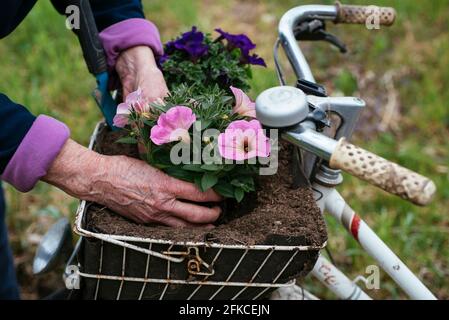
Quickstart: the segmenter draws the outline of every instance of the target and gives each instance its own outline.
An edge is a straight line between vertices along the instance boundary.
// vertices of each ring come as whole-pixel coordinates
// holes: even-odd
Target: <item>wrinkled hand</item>
[[[157,66],[153,52],[149,47],[143,46],[136,46],[121,53],[116,63],[116,70],[120,78],[123,88],[123,96],[125,97],[130,93],[137,90],[140,86],[144,96],[150,103],[160,98],[163,98],[167,95],[168,91],[162,72]]]
[[[174,227],[190,227],[212,223],[219,217],[220,209],[216,208],[211,209],[194,204],[181,201],[182,200],[200,202],[219,201],[220,197],[211,191],[204,193],[200,192],[198,188],[192,184],[177,180],[150,166],[142,161],[121,156],[116,157],[103,157],[100,162],[100,167],[107,168],[107,174],[98,176],[93,185],[98,190],[102,190],[96,197],[100,203],[106,204],[109,208],[138,222],[145,223],[153,222]]]
[[[204,193],[199,190],[195,185],[175,179],[139,160],[121,156],[103,156],[87,149],[69,139],[47,173],[43,180],[60,188],[71,195],[84,200],[96,202],[103,205],[128,218],[140,223],[156,223],[174,227],[212,227],[211,223],[218,219],[220,212],[220,207],[208,208],[195,204],[182,201],[183,200],[197,202],[215,202],[220,201],[221,197],[211,190]]]

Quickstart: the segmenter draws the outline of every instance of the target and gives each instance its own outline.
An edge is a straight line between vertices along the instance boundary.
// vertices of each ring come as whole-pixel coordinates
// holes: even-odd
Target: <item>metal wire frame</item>
[[[126,256],[127,248],[123,247],[121,276],[102,275],[101,273],[103,262],[103,246],[104,242],[102,240],[100,250],[100,260],[98,274],[94,274],[78,272],[78,275],[85,278],[97,279],[94,299],[97,300],[101,280],[107,280],[120,281],[120,285],[117,293],[116,300],[120,299],[124,283],[127,282],[135,282],[142,283],[142,288],[137,299],[141,301],[147,285],[151,283],[156,284],[166,284],[160,295],[159,300],[163,299],[169,285],[177,284],[182,285],[195,285],[197,286],[188,297],[187,300],[193,299],[196,293],[204,286],[213,286],[217,288],[208,299],[213,300],[221,291],[225,287],[229,286],[234,287],[244,287],[230,299],[235,301],[247,288],[263,288],[263,290],[252,298],[255,300],[262,296],[267,290],[275,288],[285,288],[295,285],[295,280],[285,283],[276,283],[293,260],[299,251],[292,252],[292,255],[275,277],[272,283],[255,283],[254,280],[259,273],[269,260],[271,256],[275,251],[274,249],[270,251],[256,271],[252,276],[250,282],[232,282],[230,280],[242,263],[249,250],[245,250],[239,260],[224,281],[207,281],[207,278],[200,281],[193,281],[178,279],[171,279],[171,275],[170,270],[171,262],[168,260],[167,267],[166,279],[149,278],[151,256],[149,253],[147,256],[145,271],[145,278],[129,277],[125,276],[126,272]],[[222,247],[215,256],[211,264],[213,266],[223,251]]]

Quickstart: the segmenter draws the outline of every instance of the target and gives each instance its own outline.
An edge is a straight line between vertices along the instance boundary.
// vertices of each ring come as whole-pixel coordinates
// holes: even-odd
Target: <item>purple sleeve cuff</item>
[[[110,68],[114,68],[117,59],[121,52],[132,47],[141,45],[150,47],[156,56],[160,56],[163,55],[163,47],[161,41],[159,32],[156,26],[151,22],[145,19],[139,18],[132,18],[117,23],[105,29],[100,33],[100,37],[107,56],[107,63]]]
[[[36,119],[6,167],[1,177],[5,181],[11,184],[18,190],[22,192],[29,192],[41,178],[46,175],[49,168],[69,137],[71,132],[65,124],[53,118],[43,115],[39,115]]]

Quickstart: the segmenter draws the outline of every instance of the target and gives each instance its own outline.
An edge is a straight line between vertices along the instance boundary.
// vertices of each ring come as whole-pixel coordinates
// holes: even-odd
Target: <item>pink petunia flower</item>
[[[218,148],[222,158],[240,161],[258,157],[268,157],[271,151],[271,147],[269,139],[265,135],[261,125],[258,120],[247,121],[243,120],[239,120],[231,123],[225,131],[225,133],[220,134],[218,138]]]
[[[167,112],[160,115],[157,121],[157,125],[152,128],[150,136],[151,140],[157,145],[160,145],[177,141],[182,141],[185,143],[190,143],[190,135],[188,131],[192,125],[196,121],[196,117],[190,108],[183,106],[177,106],[169,109]]]
[[[128,118],[132,111],[134,111],[139,114],[146,113],[150,111],[150,107],[143,97],[141,88],[137,88],[139,89],[131,93],[126,97],[126,101],[118,105],[116,115],[113,120],[115,126],[119,128],[125,127],[128,123]]]
[[[236,103],[233,109],[233,114],[235,114],[236,113],[246,117],[256,118],[256,116],[255,103],[240,89],[231,86],[230,88],[233,93],[235,97]]]

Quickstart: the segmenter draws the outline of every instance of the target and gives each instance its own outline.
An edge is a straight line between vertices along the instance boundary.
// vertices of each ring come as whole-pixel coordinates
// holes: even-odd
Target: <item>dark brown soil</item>
[[[249,197],[239,205],[229,201],[224,204],[227,214],[219,219],[220,224],[211,231],[196,229],[175,229],[161,226],[141,225],[128,220],[99,205],[93,204],[89,207],[87,217],[88,228],[94,231],[110,234],[169,240],[178,242],[191,241],[204,241],[217,243],[254,245],[255,244],[286,244],[317,245],[322,245],[327,239],[326,227],[321,214],[313,198],[311,189],[306,188],[292,189],[289,161],[289,155],[291,151],[289,146],[281,146],[278,174],[271,176],[260,177],[257,193]],[[101,153],[109,155],[124,154],[138,158],[137,148],[133,145],[126,145],[114,143],[119,139],[121,134],[103,131],[99,134],[96,150]]]

